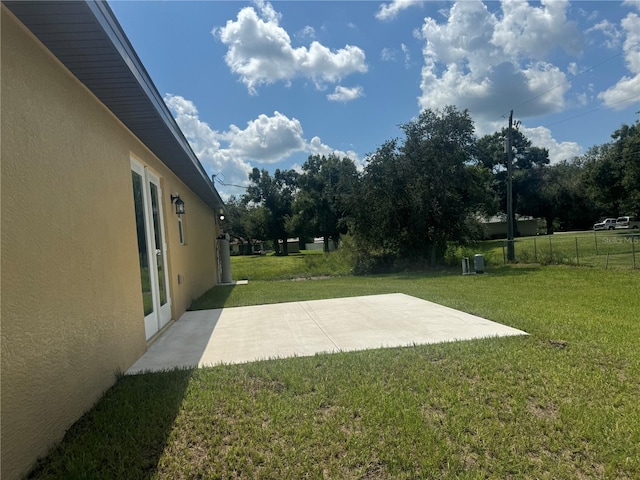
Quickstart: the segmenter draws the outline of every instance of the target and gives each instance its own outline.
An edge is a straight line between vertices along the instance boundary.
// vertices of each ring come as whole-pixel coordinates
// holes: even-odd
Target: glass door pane
[[[132,179],[137,237],[143,301],[145,333],[148,340],[152,337],[171,320],[171,303],[167,259],[167,254],[164,230],[162,200],[162,190],[160,186],[160,178],[137,161],[131,158]]]
[[[152,295],[150,269],[149,264],[148,245],[145,226],[143,179],[141,175],[132,170],[133,192],[136,223],[138,250],[142,290],[144,315],[145,317],[154,311],[154,304]]]
[[[164,247],[160,219],[158,188],[156,184],[150,181],[150,191],[152,211],[153,230],[157,268],[157,277],[159,292],[159,300],[161,306],[167,304],[167,294],[165,278],[165,270]]]

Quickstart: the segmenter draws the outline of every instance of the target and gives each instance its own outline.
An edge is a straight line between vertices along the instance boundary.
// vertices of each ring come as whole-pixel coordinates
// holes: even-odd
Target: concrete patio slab
[[[279,357],[308,356],[324,352],[349,351],[466,340],[487,337],[526,335],[525,332],[441,305],[403,294],[387,294],[367,296],[187,312],[157,340],[141,358],[128,370],[127,374],[164,370],[179,367],[209,366],[224,363],[241,363]]]

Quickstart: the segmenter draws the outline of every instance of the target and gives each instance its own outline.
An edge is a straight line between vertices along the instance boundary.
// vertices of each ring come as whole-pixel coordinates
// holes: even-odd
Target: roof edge
[[[12,0],[1,1],[44,45],[82,83],[150,150],[211,209],[217,211],[225,205],[213,182],[203,167],[164,101],[106,0],[85,0],[70,2],[55,0],[32,1]],[[119,89],[93,73],[87,76],[86,67],[97,53],[85,53],[87,49],[82,34],[76,27],[81,20],[57,21],[71,8],[81,12],[94,20],[95,33],[100,36],[102,41],[111,46],[114,63],[101,64],[102,71],[107,73],[116,72],[138,87],[128,91],[128,103],[124,104],[119,100],[115,100],[103,91],[111,86],[111,91]],[[64,40],[51,39],[50,31],[64,34]],[[137,115],[138,110],[128,105],[138,105],[148,113]],[[148,129],[162,131],[161,135],[149,135]],[[69,49],[77,49],[81,54],[68,56]]]

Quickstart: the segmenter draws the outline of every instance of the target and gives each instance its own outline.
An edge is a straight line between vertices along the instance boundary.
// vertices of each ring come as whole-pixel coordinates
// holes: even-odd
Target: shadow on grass
[[[217,285],[206,292],[200,297],[192,302],[187,311],[194,311],[208,309],[223,308],[227,300],[234,290],[236,288],[243,288],[243,285]]]
[[[116,478],[137,479],[152,478],[166,445],[182,403],[193,369],[183,369],[144,375],[124,376],[99,400],[97,404],[70,428],[62,441],[44,458],[39,460],[27,478],[32,479],[112,479]]]

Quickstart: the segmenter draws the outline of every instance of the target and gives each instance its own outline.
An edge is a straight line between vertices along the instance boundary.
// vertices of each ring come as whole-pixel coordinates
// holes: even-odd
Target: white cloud
[[[623,3],[623,5],[633,8],[635,8],[640,11],[640,1],[638,0],[624,0]]]
[[[406,44],[402,43],[400,45],[400,50],[396,49],[387,47],[383,48],[380,54],[380,58],[382,61],[393,62],[397,61],[401,54],[403,56],[405,68],[409,68],[412,66],[411,57],[410,51]]]
[[[640,17],[634,13],[630,13],[622,20],[621,24],[626,34],[626,38],[623,47],[628,68],[633,73],[640,73]]]
[[[397,54],[397,52],[390,48],[386,47],[381,51],[380,56],[381,60],[391,62],[395,61]]]
[[[622,37],[622,33],[618,29],[616,25],[612,23],[605,19],[599,22],[592,27],[586,30],[586,33],[600,32],[604,35],[605,39],[604,45],[608,48],[617,48],[619,45]]]
[[[531,141],[533,146],[549,149],[549,154],[550,162],[554,164],[564,160],[569,160],[582,153],[581,147],[575,142],[559,142],[553,138],[550,129],[541,126],[532,128],[522,127],[520,129],[525,136]]]
[[[600,16],[600,12],[596,9],[590,8],[588,10],[578,7],[577,10],[575,2],[572,7],[577,13],[582,18],[586,19],[587,23],[592,23]],[[588,5],[585,1],[584,4],[585,6]]]
[[[223,174],[226,183],[243,185],[247,183],[248,174],[252,168],[249,162],[230,149],[221,148],[221,141],[225,140],[225,135],[211,129],[209,125],[199,119],[199,113],[194,103],[178,95],[166,94],[163,99],[174,116],[180,128],[189,142],[194,152],[209,174]]]
[[[363,88],[360,86],[350,88],[341,86],[336,86],[334,92],[326,97],[331,101],[342,102],[346,102],[354,100],[363,96]]]
[[[316,35],[315,29],[311,26],[307,25],[301,30],[296,34],[296,37],[300,39],[314,39]]]
[[[621,22],[626,37],[623,45],[623,49],[628,70],[631,72],[632,76],[624,76],[614,85],[605,91],[598,94],[598,98],[600,98],[606,106],[616,109],[621,109],[634,104],[640,100],[640,17],[634,13],[629,13]]]
[[[531,94],[542,96],[536,100],[536,107],[543,111],[550,112],[557,111],[564,103],[564,95],[571,87],[567,84],[562,85],[566,80],[566,76],[558,67],[546,62],[538,62],[528,68],[522,70],[527,80],[527,87]]]
[[[446,65],[464,63],[470,71],[484,70],[492,64],[492,60],[499,56],[501,60],[508,58],[502,51],[491,44],[491,37],[497,21],[494,15],[490,13],[484,4],[480,0],[464,1],[455,3],[449,12],[447,23],[439,25],[436,20],[429,17],[425,19],[421,32],[421,38],[427,41],[424,48],[425,60],[432,62],[438,62]]]
[[[405,65],[406,68],[409,68],[411,65],[411,55],[408,47],[403,43],[401,43],[401,49],[404,55]]]
[[[508,0],[502,1],[502,18],[489,11],[481,0],[457,1],[449,11],[446,23],[439,23],[433,18],[425,18],[420,35],[425,42],[423,50],[424,64],[422,71],[420,106],[424,108],[438,108],[452,103],[463,109],[467,108],[476,117],[487,119],[498,116],[518,104],[520,118],[559,111],[564,107],[566,94],[570,87],[563,72],[556,66],[544,60],[558,45],[573,53],[579,53],[581,46],[580,36],[574,23],[566,21],[567,1],[543,0],[540,6],[531,7],[527,2]]]
[[[262,17],[266,20],[271,23],[278,23],[282,15],[274,9],[270,2],[263,0],[253,0],[253,2],[258,8]]]
[[[273,116],[269,117],[262,113],[257,119],[249,121],[246,128],[242,130],[235,125],[231,125],[229,131],[225,136],[229,143],[229,148],[244,158],[265,163],[274,163],[288,156],[293,153],[304,149],[303,129],[300,123],[296,118],[291,119],[276,111]]]
[[[347,157],[354,161],[359,171],[362,171],[364,165],[364,161],[360,159],[357,153],[352,150],[345,151],[333,149],[329,146],[322,143],[321,138],[315,135],[307,145],[307,149],[310,155],[322,155],[327,156],[331,154],[337,155],[339,157]]]
[[[308,142],[304,137],[302,127],[298,119],[288,117],[276,111],[272,116],[260,115],[255,119],[248,122],[246,128],[242,129],[232,124],[226,132],[217,132],[199,118],[199,113],[194,103],[178,95],[166,94],[164,100],[195,153],[209,174],[217,174],[228,185],[248,185],[248,175],[255,164],[272,164],[285,159],[294,153],[327,155],[333,153],[343,157],[347,156],[359,165],[361,162],[356,152],[336,150],[323,143],[319,137],[315,136]],[[233,187],[216,185],[224,199],[232,193],[240,194],[244,192]]]
[[[229,47],[224,59],[232,72],[239,75],[251,94],[255,94],[258,86],[282,81],[288,84],[295,78],[300,76],[312,79],[318,89],[323,88],[325,82],[334,84],[352,73],[365,73],[367,69],[364,51],[355,46],[347,45],[343,48],[333,51],[316,41],[312,42],[308,48],[303,46],[296,48],[292,47],[290,38],[286,30],[279,25],[280,14],[275,11],[269,2],[260,1],[257,5],[259,13],[252,7],[243,8],[238,14],[236,21],[228,20],[225,26],[213,28],[212,34]]]
[[[591,99],[587,93],[587,92],[581,92],[583,93],[579,93],[576,97],[576,102],[578,106],[582,107],[588,105]]]
[[[598,94],[598,98],[600,98],[607,107],[618,109],[622,109],[636,103],[640,102],[640,74],[633,77],[624,77],[617,82],[616,84],[607,90]]]
[[[378,20],[387,21],[394,19],[399,13],[401,11],[415,5],[419,5],[423,2],[419,0],[394,0],[390,3],[386,4],[381,4],[378,11],[375,16]]]
[[[505,53],[512,55],[527,55],[535,59],[543,59],[551,51],[560,46],[570,54],[579,54],[582,50],[582,42],[575,22],[567,20],[566,12],[569,5],[569,0],[541,0],[541,6],[530,6],[528,2],[513,0],[503,0],[502,4],[503,18],[496,24],[491,43],[504,49]]]

